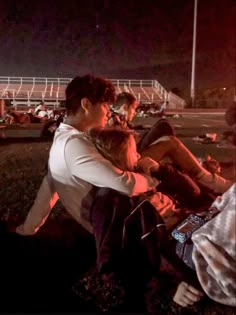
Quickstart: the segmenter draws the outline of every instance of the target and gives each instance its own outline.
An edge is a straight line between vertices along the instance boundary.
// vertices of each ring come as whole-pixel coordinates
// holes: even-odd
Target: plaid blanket
[[[202,287],[208,296],[218,302],[227,305],[236,306],[236,183],[234,183],[229,190],[224,193],[221,197],[217,197],[211,207],[215,207],[221,211],[218,215],[191,235],[194,246],[192,257],[196,268],[197,275]]]

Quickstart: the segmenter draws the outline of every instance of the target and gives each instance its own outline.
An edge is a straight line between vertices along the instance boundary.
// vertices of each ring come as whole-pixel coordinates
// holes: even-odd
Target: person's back
[[[89,224],[88,211],[91,205],[93,194],[92,195],[93,185],[82,179],[84,172],[89,173],[88,169],[82,166],[81,165],[80,173],[81,177],[72,177],[68,168],[65,151],[68,142],[71,142],[70,147],[76,146],[82,152],[84,147],[91,147],[91,155],[95,153],[94,147],[85,137],[83,133],[68,125],[62,123],[55,132],[54,141],[50,150],[49,163],[49,167],[55,188],[64,206],[70,214],[88,230],[91,232],[91,225]],[[86,207],[83,209],[82,201],[86,196]],[[80,158],[82,164],[83,154],[82,153]],[[61,146],[57,146],[59,142]],[[84,157],[85,161],[88,157]],[[76,185],[73,183],[76,182]]]

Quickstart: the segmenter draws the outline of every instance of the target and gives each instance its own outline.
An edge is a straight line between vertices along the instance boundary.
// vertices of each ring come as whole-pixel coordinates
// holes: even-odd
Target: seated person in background
[[[48,111],[46,105],[42,102],[35,108],[34,115],[34,116],[38,118],[43,122],[47,121],[50,117],[50,111]]]
[[[141,147],[145,147],[148,143],[149,144],[156,140],[163,135],[174,135],[174,130],[170,123],[165,119],[159,119],[156,124],[152,128],[141,125],[132,125],[132,121],[136,114],[136,111],[139,105],[137,100],[134,95],[128,92],[123,92],[118,94],[116,99],[113,105],[114,110],[112,113],[111,117],[108,122],[108,126],[112,126],[132,129],[135,130],[142,130],[148,129],[144,135],[149,135],[145,137],[145,142],[143,138],[137,142],[143,142]],[[140,151],[142,148],[140,147],[141,143],[138,143]],[[151,134],[151,139],[149,129],[152,130]],[[155,134],[153,134],[153,130],[155,130]]]
[[[218,144],[217,145],[218,148],[227,149],[235,149],[236,147],[236,99],[227,109],[225,112],[225,120],[227,124],[230,128],[222,133],[221,138]]]
[[[235,147],[236,145],[236,100],[235,100],[230,107],[226,110],[225,117],[226,123],[231,127],[232,131],[232,143]]]
[[[42,102],[35,108],[34,113],[35,115],[39,115],[40,111],[45,112],[46,112],[47,108],[46,110],[46,105]]]
[[[116,99],[113,105],[114,111],[112,112],[108,122],[108,126],[116,127],[116,126],[124,128],[134,129],[138,129],[139,125],[138,127],[131,125],[131,121],[132,121],[136,113],[137,107],[138,109],[139,104],[137,100],[134,96],[134,95],[128,92],[123,92],[119,94],[118,94]]]
[[[55,116],[54,119],[47,121],[44,125],[41,131],[40,137],[46,139],[52,139],[54,136],[56,129],[59,127],[60,123],[64,121],[64,115],[62,114]]]
[[[28,114],[30,118],[30,122],[33,123],[40,123],[41,122],[41,118],[34,115],[34,110],[33,109],[29,109],[27,113]]]
[[[21,124],[27,124],[31,122],[30,119],[29,115],[27,114],[14,111],[7,111],[5,118],[5,122],[8,124],[18,123]]]
[[[160,117],[161,117],[165,116],[167,107],[168,106],[168,102],[166,101],[164,101],[161,106],[159,112]]]
[[[217,174],[213,174],[205,169],[196,158],[174,134],[174,130],[170,123],[165,119],[160,119],[154,124],[150,130],[143,135],[137,142],[138,151],[142,157],[149,157],[158,162],[166,158],[170,159],[172,163],[182,171],[186,173],[200,185],[210,190],[215,193],[223,193],[232,185],[232,181],[226,180]],[[108,122],[109,126],[113,126],[125,128],[133,129],[131,123],[135,115],[138,106],[138,102],[134,96],[126,91],[117,95],[117,99],[114,104],[115,113]]]

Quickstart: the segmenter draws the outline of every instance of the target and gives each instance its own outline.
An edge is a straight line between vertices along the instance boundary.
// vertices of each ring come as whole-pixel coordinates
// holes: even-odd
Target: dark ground
[[[1,271],[0,284],[0,312],[7,313],[47,313],[51,312],[62,313],[74,312],[79,313],[89,312],[94,314],[97,310],[92,303],[87,304],[74,294],[71,289],[72,284],[86,272],[95,263],[95,249],[92,237],[67,215],[59,203],[43,227],[34,237],[23,237],[10,233],[6,230],[22,222],[26,215],[34,199],[42,178],[45,172],[45,167],[51,142],[40,142],[36,139],[24,140],[5,139],[1,141],[0,148],[1,159],[0,164],[0,202],[0,249],[1,253],[0,264]],[[199,310],[194,314],[236,314],[236,309],[213,302],[206,299]],[[231,151],[224,150],[224,154],[220,153],[219,157],[222,162],[224,175],[232,178],[235,168],[235,159]],[[194,146],[189,137],[184,137],[183,141],[199,153],[199,146]],[[205,151],[218,152],[214,147],[205,145],[202,155],[205,155]],[[175,311],[166,310],[166,314],[179,314],[177,307]],[[193,314],[193,310],[184,310],[181,314]],[[133,310],[128,308],[119,311],[129,313]]]
[[[95,262],[95,250],[92,237],[64,212],[60,204],[56,206],[55,210],[42,228],[35,236],[25,237],[9,233],[5,230],[17,225],[23,221],[32,203],[43,176],[51,142],[37,142],[37,140],[10,139],[2,141],[0,148],[1,153],[0,172],[0,197],[1,203],[0,245],[1,255],[0,264],[2,272],[0,280],[0,311],[7,312],[48,312],[52,311],[61,312],[80,310],[79,311],[91,310],[89,305],[84,306],[72,293],[71,286],[74,281]]]

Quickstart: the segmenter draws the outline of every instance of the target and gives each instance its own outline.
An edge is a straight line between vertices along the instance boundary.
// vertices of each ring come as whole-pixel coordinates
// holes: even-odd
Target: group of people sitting
[[[61,113],[57,113],[56,111],[49,109],[47,109],[46,105],[42,102],[34,109],[30,108],[27,112],[22,112],[14,110],[8,110],[4,116],[4,120],[6,124],[21,124],[40,123],[46,123],[49,121],[53,120],[57,120]]]
[[[64,207],[77,222],[94,235],[97,253],[97,269],[103,281],[120,280],[127,294],[136,292],[138,298],[142,296],[148,312],[148,291],[152,290],[152,294],[158,294],[162,288],[161,256],[165,257],[176,271],[174,276],[175,290],[172,297],[177,304],[187,307],[199,301],[204,295],[204,291],[212,298],[224,304],[235,305],[236,287],[230,282],[226,289],[219,282],[221,270],[218,260],[218,274],[210,263],[216,261],[210,257],[207,262],[209,270],[203,274],[199,264],[203,265],[201,247],[193,244],[190,256],[193,256],[194,271],[177,255],[175,242],[171,239],[165,223],[158,210],[149,202],[149,196],[158,193],[171,199],[184,209],[189,209],[195,212],[208,209],[215,202],[234,216],[235,198],[235,184],[231,181],[210,172],[201,165],[196,158],[175,135],[173,128],[167,120],[161,119],[149,129],[140,131],[140,127],[136,129],[131,123],[139,103],[132,94],[126,92],[119,94],[116,98],[114,85],[108,80],[90,75],[75,77],[66,87],[66,116],[55,131],[48,162],[48,171],[42,182],[34,202],[23,224],[16,228],[16,233],[23,235],[34,235],[45,222],[58,199],[60,199]],[[222,252],[228,250],[221,243],[221,264],[226,266],[225,274],[236,275],[234,252]],[[213,281],[217,288],[206,290]],[[228,269],[224,259],[228,262],[230,256],[232,264]],[[111,114],[110,107],[111,103],[116,110]],[[230,224],[228,221],[228,228],[232,233]],[[194,239],[199,244],[197,235]],[[231,234],[234,243],[236,238]]]

